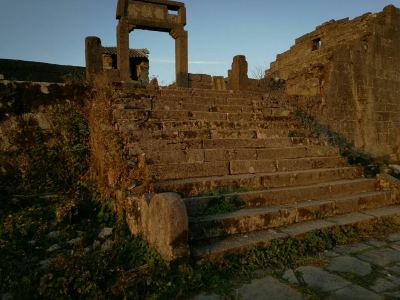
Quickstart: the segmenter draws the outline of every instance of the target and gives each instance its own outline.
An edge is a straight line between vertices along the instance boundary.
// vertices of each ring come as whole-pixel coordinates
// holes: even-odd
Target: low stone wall
[[[5,59],[0,59],[0,74],[4,74],[4,79],[10,80],[44,82],[62,83],[68,80],[85,80],[85,67],[61,65],[19,60]]]

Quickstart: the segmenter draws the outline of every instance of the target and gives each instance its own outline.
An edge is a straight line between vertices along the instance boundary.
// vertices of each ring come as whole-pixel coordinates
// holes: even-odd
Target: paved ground
[[[232,291],[232,299],[255,300],[267,299],[278,300],[285,299],[289,300],[306,299],[347,299],[351,300],[400,299],[400,233],[390,235],[383,240],[371,240],[356,244],[337,246],[331,251],[327,251],[321,254],[322,264],[302,266],[295,270],[288,270],[280,276],[274,275],[265,271],[263,275],[243,285]],[[223,299],[218,296],[203,293],[193,299],[198,300],[212,300]]]

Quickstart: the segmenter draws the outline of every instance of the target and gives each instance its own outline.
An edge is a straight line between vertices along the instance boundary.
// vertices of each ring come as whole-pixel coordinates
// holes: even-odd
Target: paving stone
[[[60,231],[53,231],[49,233],[48,232],[47,237],[50,239],[54,239],[58,238],[61,234]]]
[[[40,269],[46,269],[50,267],[50,265],[56,260],[53,258],[47,258],[49,259],[42,260],[38,263],[40,267]]]
[[[389,273],[393,274],[391,273],[399,274],[400,276],[400,265],[393,265],[395,266],[391,266],[384,269],[390,272]]]
[[[330,258],[337,257],[341,254],[339,254],[333,251],[328,250],[323,252],[323,256]]]
[[[370,241],[366,241],[365,244],[367,244],[367,245],[379,248],[385,246],[387,243],[385,241],[375,240],[368,240]]]
[[[381,248],[379,249],[372,250],[364,253],[359,254],[356,256],[362,260],[363,260],[379,266],[386,266],[400,261],[400,256],[398,251],[390,248]]]
[[[61,249],[61,246],[57,244],[55,244],[51,246],[47,249],[47,252],[53,252],[57,251]]]
[[[400,241],[400,233],[397,233],[389,235],[386,239],[391,242],[395,242]]]
[[[103,228],[100,232],[98,236],[99,238],[103,238],[103,239],[111,235],[113,231],[113,228],[109,227],[104,227],[106,228]]]
[[[345,287],[334,292],[334,294],[329,297],[329,299],[342,300],[376,300],[383,299],[383,297],[376,294],[364,288],[357,285],[351,285],[346,287]]]
[[[342,245],[337,246],[332,250],[334,251],[343,254],[351,254],[364,251],[373,248],[369,245],[367,245],[363,243],[356,243],[358,244]]]
[[[385,295],[390,297],[394,299],[400,299],[400,291],[397,291],[393,292],[389,292],[385,293]]]
[[[379,293],[390,290],[394,289],[399,286],[395,283],[387,279],[383,278],[378,278],[375,282],[371,287],[372,290]]]
[[[192,298],[192,300],[221,300],[224,298],[222,298],[218,295],[214,294],[202,293],[200,294],[199,294]]]
[[[388,279],[395,284],[399,289],[400,287],[400,277],[397,277],[393,276]]]
[[[288,270],[283,274],[282,278],[292,284],[297,284],[299,283],[297,278],[293,270],[291,269]]]
[[[350,285],[350,282],[334,274],[332,274],[320,268],[312,266],[304,266],[306,267],[301,267],[296,270],[301,273],[304,283],[311,287],[325,292],[337,290],[346,286]]]
[[[400,251],[400,245],[394,243],[389,245],[390,247],[390,248],[394,249],[398,251]]]
[[[301,293],[288,285],[280,282],[280,281],[270,276],[263,278],[254,280],[250,283],[242,286],[238,291],[238,298],[244,300],[262,300],[266,299],[283,300],[291,300],[304,299]]]
[[[340,272],[351,273],[361,276],[365,276],[371,273],[372,270],[371,265],[358,259],[354,257],[346,256],[339,256],[341,257],[334,258],[331,262],[327,269],[330,271]]]

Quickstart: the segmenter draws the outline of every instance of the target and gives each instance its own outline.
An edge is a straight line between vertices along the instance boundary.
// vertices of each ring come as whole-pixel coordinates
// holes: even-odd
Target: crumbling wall
[[[238,55],[233,58],[232,68],[228,72],[227,88],[231,90],[238,91],[245,91],[264,92],[269,91],[270,87],[267,80],[263,79],[252,79],[248,77],[248,64],[244,55]]]
[[[266,73],[266,80],[286,80],[286,92],[291,95],[298,95],[310,97],[315,102],[298,102],[299,106],[307,111],[319,121],[328,125],[335,131],[341,134],[354,143],[357,148],[364,150],[376,156],[390,156],[392,160],[400,160],[400,67],[400,11],[393,6],[388,6],[381,13],[373,14],[366,14],[353,20],[346,19],[328,22],[318,27],[312,32],[297,39],[295,45],[288,51],[277,56],[277,59]]]
[[[88,152],[87,141],[88,132],[86,118],[86,100],[90,90],[85,85],[49,85],[44,91],[42,85],[28,82],[0,82],[0,197],[2,202],[0,209],[11,203],[12,195],[16,193],[31,194],[68,189],[79,180],[85,171]]]
[[[89,117],[91,155],[90,164],[91,176],[102,196],[107,197],[114,200],[114,208],[119,217],[125,219],[132,233],[136,235],[141,234],[149,243],[153,247],[158,250],[162,257],[168,261],[187,256],[189,252],[187,239],[188,231],[188,219],[185,206],[180,196],[176,194],[153,194],[152,181],[148,174],[145,153],[141,148],[140,138],[133,133],[145,128],[152,109],[152,100],[159,92],[155,89],[147,89],[128,84],[127,92],[122,86],[106,85],[110,82],[104,77],[104,82],[95,82],[96,90],[93,100],[90,104]],[[158,151],[156,142],[153,151]]]
[[[189,86],[190,88],[209,89],[213,89],[213,79],[211,75],[203,74],[189,74]]]
[[[3,74],[4,78],[8,80],[30,81],[43,82],[62,83],[68,80],[81,80],[85,79],[85,67],[61,65],[19,60],[5,59],[0,59],[0,74]]]

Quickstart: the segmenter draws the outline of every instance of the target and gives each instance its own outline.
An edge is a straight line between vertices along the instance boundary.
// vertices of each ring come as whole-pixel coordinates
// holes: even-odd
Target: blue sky
[[[186,0],[188,24],[186,28],[189,32],[189,72],[194,73],[206,73],[214,75],[226,75],[234,55],[242,54],[247,56],[250,74],[257,67],[267,68],[276,55],[287,50],[293,43],[296,38],[311,31],[318,25],[331,19],[352,18],[367,12],[376,12],[382,10],[385,5],[393,4],[400,8],[400,0],[252,0]],[[0,58],[9,58],[75,65],[84,65],[84,37],[89,36],[99,36],[105,46],[115,45],[115,12],[116,0],[0,0]],[[150,74],[158,77],[159,81],[165,84],[174,80],[174,41],[168,34],[144,31],[135,31],[130,35],[131,48],[148,48],[150,52]]]

